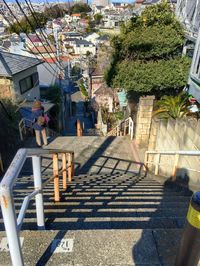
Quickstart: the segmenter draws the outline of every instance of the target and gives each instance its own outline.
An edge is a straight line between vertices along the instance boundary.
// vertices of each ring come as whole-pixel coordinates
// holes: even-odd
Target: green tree
[[[87,90],[84,82],[82,78],[79,82],[79,88],[84,97],[88,98],[88,91]]]
[[[111,39],[111,44],[113,48],[113,52],[110,65],[105,74],[105,78],[108,85],[114,87],[123,88],[129,92],[135,92],[139,94],[149,94],[153,93],[159,97],[165,94],[169,94],[184,87],[185,83],[186,83],[190,65],[190,61],[187,57],[182,57],[182,48],[184,41],[184,32],[182,27],[176,18],[169,5],[165,0],[159,4],[148,7],[144,10],[140,16],[134,15],[131,20],[122,25],[120,34]]]
[[[142,64],[140,60],[132,61],[123,61],[119,63],[116,67],[116,74],[112,81],[112,86],[119,88],[119,87],[124,88],[128,91],[134,91],[140,94],[148,94],[155,93],[159,97],[164,94],[172,94],[176,90],[184,87],[187,81],[188,74],[188,70],[190,65],[190,59],[186,57],[178,57],[167,60],[149,61]]]
[[[96,31],[95,26],[95,21],[91,19],[93,18],[89,17],[88,18],[88,25],[86,29],[86,33],[91,33]]]
[[[66,14],[67,10],[67,9],[57,6],[59,5],[54,5],[54,7],[52,8],[46,8],[43,13],[34,12],[34,16],[29,14],[28,19],[28,21],[25,17],[23,18],[19,21],[20,25],[16,22],[15,22],[10,26],[7,29],[7,31],[11,33],[15,33],[19,34],[21,32],[27,33],[31,33],[35,31],[38,27],[43,28],[46,24],[48,20],[57,18],[62,17]]]
[[[84,3],[78,3],[74,4],[69,10],[70,15],[71,14],[80,13],[86,13],[91,12],[91,10],[90,6]]]
[[[102,19],[103,19],[103,15],[99,13],[98,13],[94,15],[94,20],[96,25],[99,25],[100,24]]]
[[[18,112],[15,111],[18,109],[18,106],[14,104],[11,100],[1,98],[0,101],[0,129],[1,127],[0,134],[0,153],[1,153],[5,169],[8,165],[9,165],[18,148],[20,148],[20,140],[18,124],[20,120],[20,117]]]

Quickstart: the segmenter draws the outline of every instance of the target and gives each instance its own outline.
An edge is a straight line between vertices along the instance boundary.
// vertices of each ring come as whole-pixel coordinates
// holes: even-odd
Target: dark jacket
[[[41,131],[46,127],[38,125],[37,120],[39,116],[44,116],[44,111],[41,107],[41,109],[38,109],[32,110],[32,115],[33,127],[36,131],[37,130]]]

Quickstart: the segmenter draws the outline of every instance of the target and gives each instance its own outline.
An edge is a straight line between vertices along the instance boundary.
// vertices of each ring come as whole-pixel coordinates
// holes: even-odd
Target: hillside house
[[[40,37],[39,37],[36,35],[29,35],[29,37],[26,37],[25,42],[25,46],[27,49],[31,49],[35,46],[36,47],[47,45],[46,40],[44,38]]]
[[[98,37],[99,39],[100,35],[96,33],[90,33],[92,34],[88,34],[85,38],[85,40],[91,42],[96,45],[98,42]]]
[[[83,35],[81,33],[75,32],[62,32],[61,36],[61,40],[63,41],[67,38],[72,38],[82,40],[83,39]]]
[[[71,15],[73,21],[77,22],[78,21],[81,19],[81,14],[80,13],[76,13]]]
[[[54,45],[46,45],[44,46],[34,47],[30,49],[29,48],[29,52],[33,54],[39,58],[39,59],[48,58],[50,57],[54,58],[56,54],[56,49]]]
[[[33,58],[19,55],[5,52],[0,52],[0,98],[6,98],[10,99],[14,102],[17,103],[26,99],[30,101],[40,98],[39,85],[39,81],[37,69],[37,66],[42,63],[40,60]]]
[[[61,20],[57,19],[54,19],[52,23],[52,26],[53,30],[57,30],[59,32],[63,31],[62,30],[62,24]]]
[[[75,40],[73,43],[74,54],[85,55],[89,52],[90,54],[95,55],[96,53],[96,46],[91,42],[89,42],[85,40]]]
[[[118,98],[116,93],[115,92],[115,91],[108,87],[104,84],[103,84],[95,91],[94,96],[95,102],[97,103],[99,107],[107,107],[109,112],[113,112],[117,102],[118,102]]]

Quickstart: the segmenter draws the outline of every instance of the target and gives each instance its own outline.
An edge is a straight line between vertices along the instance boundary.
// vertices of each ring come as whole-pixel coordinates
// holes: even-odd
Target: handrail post
[[[23,141],[23,129],[21,127],[22,120],[21,120],[18,125],[20,137],[20,140]]]
[[[78,118],[76,122],[77,130],[77,136],[79,137],[83,135],[83,131],[81,123],[79,119]]]
[[[117,131],[116,136],[119,136],[119,126],[117,126]]]
[[[35,189],[39,189],[40,191],[40,193],[35,196],[36,208],[37,221],[37,225],[39,230],[45,230],[45,226],[44,211],[43,195],[42,186],[41,166],[41,157],[39,156],[32,156],[33,173],[34,179],[34,185]]]
[[[23,266],[24,264],[21,248],[20,241],[17,230],[17,224],[15,211],[12,193],[9,188],[5,188],[5,189],[1,187],[1,206],[4,223],[8,242],[9,248],[12,264],[14,266]]]
[[[75,173],[75,169],[74,156],[74,151],[71,156],[72,156],[72,178],[73,178]]]
[[[62,167],[63,181],[63,189],[65,189],[66,191],[67,187],[67,178],[66,163],[67,163],[66,160],[66,155],[64,152],[62,155]]]
[[[147,171],[148,169],[148,152],[145,152],[144,164],[144,168],[143,169]]]
[[[55,202],[59,202],[60,201],[59,188],[59,178],[58,173],[59,175],[58,171],[59,173],[58,164],[58,154],[53,154],[53,168],[54,184],[54,198]]]
[[[123,134],[125,137],[126,133],[126,120],[124,123],[124,127]]]
[[[131,140],[133,140],[133,134],[134,126],[133,121],[131,121]]]
[[[175,154],[175,159],[173,168],[172,177],[172,181],[176,181],[176,176],[178,164],[179,158],[179,154]]]
[[[4,170],[2,157],[0,152],[0,171],[3,172]]]
[[[72,160],[70,152],[68,155],[68,181],[71,182],[72,180]]]
[[[159,152],[157,155],[155,166],[155,175],[158,175],[159,171],[159,167],[160,159],[161,154]]]
[[[200,258],[200,240],[199,242],[200,236],[200,192],[197,192],[193,194],[189,207],[187,215],[187,218],[185,227],[178,252],[175,263],[175,266],[197,266]]]

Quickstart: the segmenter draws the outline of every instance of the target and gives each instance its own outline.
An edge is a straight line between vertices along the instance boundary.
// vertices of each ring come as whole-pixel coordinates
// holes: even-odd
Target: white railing
[[[128,133],[130,136],[132,141],[134,133],[134,123],[131,117],[129,117],[128,123],[129,121],[128,129]]]
[[[172,175],[172,180],[175,181],[176,179],[176,175],[179,164],[179,160],[180,156],[200,156],[200,151],[184,151],[178,150],[180,151],[146,151],[145,156],[144,165],[147,171],[149,167],[149,165],[155,165],[154,174],[157,175],[159,174],[159,167],[162,166],[170,166],[172,165],[167,162],[163,163],[160,163],[161,159],[161,156],[167,156],[165,155],[173,156],[173,163],[171,177]],[[156,156],[155,160],[153,160],[149,161],[149,155]],[[187,168],[187,170],[196,172],[200,172],[199,170],[190,168]]]
[[[66,189],[67,187],[67,172],[68,174],[68,181],[71,182],[74,171],[74,152],[70,151],[63,150],[33,149],[20,149],[15,156],[4,177],[0,185],[0,196],[2,213],[8,242],[12,265],[17,266],[23,266],[24,262],[21,249],[19,237],[19,232],[21,228],[25,214],[29,204],[30,200],[35,197],[36,205],[37,227],[41,230],[45,229],[44,211],[43,202],[43,188],[50,182],[54,179],[54,201],[60,201],[59,184],[59,175],[63,175],[63,188]],[[34,188],[33,192],[26,196],[23,201],[20,211],[17,218],[15,207],[14,204],[13,187],[25,162],[27,158],[32,158]],[[51,178],[43,183],[42,184],[41,161],[41,155],[53,155],[53,176],[49,177]],[[58,157],[60,153],[62,156],[62,170],[59,172]]]
[[[127,135],[127,128],[128,130],[128,135],[130,135],[132,141],[134,134],[134,123],[131,117],[128,118],[120,123],[121,124],[117,126],[107,133],[107,136],[123,136]]]
[[[32,122],[34,121],[24,118],[22,118],[19,123],[18,125],[21,142],[22,141],[24,140],[24,136],[22,135],[26,134],[27,130],[27,128],[31,128],[30,129],[33,133]],[[27,123],[31,126],[29,127],[27,127],[26,123]]]

